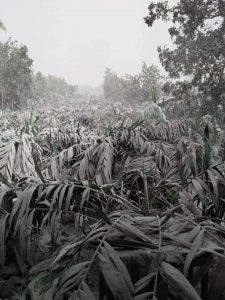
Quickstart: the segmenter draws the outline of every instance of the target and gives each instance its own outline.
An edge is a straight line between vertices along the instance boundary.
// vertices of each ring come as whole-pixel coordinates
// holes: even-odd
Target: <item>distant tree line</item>
[[[77,96],[77,92],[78,88],[76,85],[68,84],[65,80],[65,79],[55,76],[51,75],[45,76],[40,72],[35,73],[37,74],[32,74],[32,86],[31,84],[32,92],[32,98],[39,102],[44,102],[46,98],[49,101],[53,100],[57,98],[66,98],[64,99],[74,98]]]
[[[18,109],[23,107],[28,104],[34,105],[53,100],[59,98],[72,98],[76,97],[77,91],[77,86],[69,84],[62,78],[50,75],[45,76],[40,72],[34,73],[32,69],[33,61],[29,56],[27,47],[24,45],[20,45],[15,41],[9,40],[5,42],[0,42],[0,107],[3,109],[7,108]]]
[[[147,66],[146,62],[143,62],[141,70],[138,74],[132,75],[127,74],[127,75],[120,77],[113,71],[109,68],[106,69],[103,84],[104,96],[109,99],[116,101],[124,100],[130,103],[142,103],[147,101],[151,101],[158,102],[161,95],[162,80],[163,78],[160,73],[158,68],[153,65]]]

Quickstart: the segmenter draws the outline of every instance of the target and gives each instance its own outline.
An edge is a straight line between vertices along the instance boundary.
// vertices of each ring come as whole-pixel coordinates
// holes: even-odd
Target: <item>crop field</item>
[[[153,103],[130,107],[121,103],[110,104],[102,99],[71,106],[47,107],[35,111],[11,112],[1,112],[0,175],[1,179],[0,194],[0,260],[2,280],[0,294],[2,298],[25,299],[148,299],[176,299],[181,296],[185,299],[210,299],[224,290],[224,239],[225,187],[224,166],[219,149],[216,158],[211,143],[213,132],[209,125],[203,126],[197,131],[192,121],[168,120],[159,106]]]
[[[225,33],[225,0],[93,0],[89,1],[69,0],[14,0],[8,1],[0,0],[0,251],[0,300],[225,300]]]

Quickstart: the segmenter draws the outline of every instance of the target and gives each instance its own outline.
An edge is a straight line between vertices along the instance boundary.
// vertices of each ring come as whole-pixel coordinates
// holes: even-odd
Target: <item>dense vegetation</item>
[[[51,75],[45,76],[40,72],[34,73],[32,69],[33,61],[29,56],[27,47],[24,45],[20,45],[15,41],[9,40],[5,42],[0,42],[0,85],[1,105],[1,109],[8,109],[17,110],[26,107],[36,107],[47,103],[51,103],[54,99],[55,104],[58,100],[67,99],[76,99],[77,93],[77,86],[67,83],[63,78],[59,78]]]
[[[206,114],[210,111],[216,112],[219,104],[224,108],[224,94],[225,80],[224,76],[225,58],[225,54],[224,50],[225,44],[224,34],[225,24],[225,2],[222,0],[191,0],[189,1],[181,0],[172,6],[170,1],[154,1],[149,4],[149,14],[144,18],[148,26],[154,26],[155,21],[160,20],[170,22],[169,34],[173,43],[172,49],[165,45],[158,48],[159,56],[162,65],[171,77],[180,80],[180,84],[175,86],[175,91],[179,90],[179,94],[178,98],[182,99],[195,109],[198,107],[201,114]]]
[[[0,130],[0,298],[42,300],[46,299],[121,300],[173,299],[196,300],[225,299],[225,228],[225,179],[224,78],[224,68],[221,36],[224,26],[224,10],[223,1],[205,0],[181,1],[170,8],[167,2],[151,3],[145,21],[150,27],[157,19],[172,20],[176,26],[169,29],[175,44],[175,49],[159,48],[161,62],[169,74],[169,78],[162,77],[156,66],[143,64],[140,72],[135,75],[119,76],[110,69],[106,69],[103,85],[104,97],[85,99],[78,94],[78,87],[67,83],[64,79],[53,76],[46,76],[39,72],[34,74],[26,46],[10,41],[0,43],[0,83],[1,99]],[[205,28],[205,21],[219,16],[223,18],[218,27]],[[210,46],[205,46],[207,38]]]
[[[200,134],[204,127],[199,128],[199,133],[194,130],[194,121],[172,121],[167,120],[160,107],[153,103],[135,106],[130,106],[120,102],[112,105],[101,100],[71,107],[65,106],[54,108],[50,106],[36,112],[2,113],[1,122],[0,172],[2,181],[0,194],[1,214],[1,253],[0,257],[2,282],[1,297],[19,297],[23,294],[26,299],[64,298],[79,299],[146,299],[153,296],[159,299],[174,299],[179,295],[185,299],[204,299],[212,299],[210,295],[221,294],[225,288],[223,280],[224,268],[224,246],[221,238],[225,234],[223,224],[225,209],[224,203],[225,187],[224,166],[220,159],[221,155],[212,151],[209,140],[218,146],[219,136],[215,142],[213,129],[207,125],[201,138]]]

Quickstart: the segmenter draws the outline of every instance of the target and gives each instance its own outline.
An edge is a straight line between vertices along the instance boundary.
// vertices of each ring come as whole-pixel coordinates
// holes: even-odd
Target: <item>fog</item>
[[[34,70],[40,71],[46,74],[52,74],[63,77],[69,82],[75,84],[86,84],[94,86],[102,83],[105,68],[110,67],[120,75],[137,73],[141,66],[142,61],[159,65],[157,46],[162,44],[169,43],[168,25],[159,22],[152,28],[148,28],[142,18],[148,14],[148,5],[150,1],[142,0],[40,0],[0,0],[1,18],[7,29],[7,32],[0,32],[0,40],[6,40],[11,37],[19,42],[28,46],[30,56],[34,61]]]

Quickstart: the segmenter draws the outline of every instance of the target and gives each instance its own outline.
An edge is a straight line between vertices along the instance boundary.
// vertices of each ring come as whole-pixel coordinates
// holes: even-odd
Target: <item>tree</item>
[[[18,108],[25,104],[27,99],[30,95],[31,87],[31,76],[32,72],[31,68],[34,61],[28,57],[28,48],[24,45],[18,45],[16,41],[9,40],[6,42],[0,42],[0,85],[1,103],[2,109],[6,107],[14,107]]]
[[[143,99],[141,90],[141,86],[140,79],[139,75],[132,75],[127,74],[122,78],[123,94],[124,100],[130,103],[139,103],[144,101],[142,101]]]
[[[38,73],[32,75],[32,95],[35,100],[39,102],[39,101],[43,101],[46,97],[47,96],[46,93],[47,85],[45,76],[40,72],[36,72]]]
[[[133,103],[140,103],[148,101],[156,101],[160,98],[161,85],[161,81],[162,77],[157,67],[153,65],[147,66],[146,62],[143,62],[141,71],[137,74],[133,75],[127,74],[122,77],[118,77],[116,73],[111,70],[112,69],[107,68],[105,72],[103,87],[105,97],[114,100],[114,101],[123,99],[128,102]]]
[[[225,31],[225,2],[222,0],[179,0],[176,5],[169,6],[169,1],[159,2],[155,3],[151,2],[149,6],[149,15],[144,18],[148,26],[151,26],[159,19],[172,22],[174,24],[168,29],[174,46],[173,50],[166,46],[158,48],[159,56],[162,65],[172,78],[181,78],[187,75],[192,87],[198,88],[199,94],[203,99],[202,106],[204,112],[216,110],[219,104],[224,104],[225,86]]]
[[[143,62],[141,71],[137,75],[131,76],[133,75],[127,75],[122,78],[123,88],[124,99],[132,103],[141,103],[149,101],[157,102],[160,97],[161,91],[161,83],[162,77],[160,74],[159,70],[156,66],[152,65],[148,66],[145,62]]]
[[[118,77],[116,73],[111,70],[110,68],[106,68],[104,78],[103,85],[104,97],[114,101],[120,101],[123,97],[123,89],[122,82],[121,78]]]
[[[45,76],[40,72],[36,72],[38,73],[32,75],[32,96],[39,104],[45,102],[45,101],[50,102],[56,103],[58,98],[58,100],[62,101],[60,100],[67,99],[73,99],[77,96],[78,88],[76,85],[68,84],[65,80],[65,79],[55,76],[51,75]]]
[[[58,76],[48,75],[46,78],[46,82],[47,94],[57,94],[63,97],[67,98],[73,97],[76,95],[77,91],[77,86],[73,85],[67,83],[64,78],[56,77]]]
[[[162,76],[160,74],[158,67],[154,66],[153,64],[149,66],[144,62],[143,63],[141,72],[139,76],[140,78],[140,82],[142,93],[143,100],[146,101],[150,100],[154,102],[157,102],[160,97],[161,91],[162,80]]]

